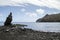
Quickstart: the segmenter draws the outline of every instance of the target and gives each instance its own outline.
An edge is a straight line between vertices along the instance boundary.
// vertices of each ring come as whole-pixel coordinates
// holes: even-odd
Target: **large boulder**
[[[10,13],[6,19],[6,22],[5,20],[4,26],[6,26],[11,25],[12,19],[12,12],[10,12]]]

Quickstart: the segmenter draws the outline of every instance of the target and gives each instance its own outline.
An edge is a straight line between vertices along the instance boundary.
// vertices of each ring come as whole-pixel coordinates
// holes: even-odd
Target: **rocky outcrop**
[[[49,15],[48,14],[44,16],[44,17],[37,20],[36,22],[60,22],[60,12],[59,14],[55,14]]]
[[[5,20],[4,26],[6,26],[11,25],[12,19],[12,12],[10,12],[10,13],[6,19],[6,22]]]

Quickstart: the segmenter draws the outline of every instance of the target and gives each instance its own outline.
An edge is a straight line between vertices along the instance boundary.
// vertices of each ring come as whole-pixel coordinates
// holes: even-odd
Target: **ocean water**
[[[12,24],[22,24],[29,25],[24,28],[27,28],[39,31],[50,32],[60,32],[60,23],[58,22],[49,22],[51,23],[47,22],[42,22],[38,23],[34,22],[16,22]],[[0,23],[0,25],[3,25],[3,23]]]

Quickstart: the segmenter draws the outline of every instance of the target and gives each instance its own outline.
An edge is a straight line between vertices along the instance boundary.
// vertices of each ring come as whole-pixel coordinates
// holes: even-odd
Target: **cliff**
[[[48,15],[48,14],[43,17],[44,18],[40,18],[35,22],[60,22],[60,13],[58,14],[54,14]]]

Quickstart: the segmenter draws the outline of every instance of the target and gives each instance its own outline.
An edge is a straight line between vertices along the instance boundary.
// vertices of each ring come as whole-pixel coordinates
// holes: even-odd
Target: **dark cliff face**
[[[44,17],[37,20],[36,22],[60,22],[60,12],[59,14],[55,14],[49,15],[48,14],[44,16]]]

